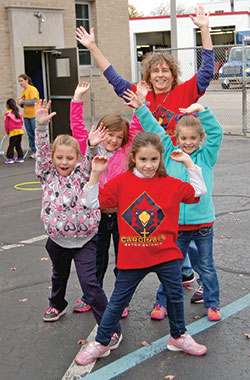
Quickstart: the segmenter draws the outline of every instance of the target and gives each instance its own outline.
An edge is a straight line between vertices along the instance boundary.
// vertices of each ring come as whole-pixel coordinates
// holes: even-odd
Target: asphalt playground
[[[51,264],[44,247],[46,239],[40,217],[41,190],[34,173],[34,160],[27,158],[23,164],[4,165],[4,160],[0,155],[0,225],[0,326],[0,378],[4,380],[102,380],[106,379],[135,380],[161,380],[165,379],[184,380],[212,380],[250,379],[250,340],[246,335],[250,333],[250,138],[226,135],[224,137],[219,160],[214,169],[214,200],[216,211],[216,220],[214,228],[214,255],[220,283],[222,320],[217,323],[207,321],[202,304],[198,305],[190,304],[190,299],[194,290],[195,284],[185,289],[185,316],[187,329],[199,343],[206,344],[208,351],[204,357],[196,357],[177,352],[166,351],[166,342],[169,331],[168,318],[162,321],[151,321],[150,314],[158,284],[158,278],[152,273],[140,284],[131,302],[131,310],[128,317],[121,322],[124,339],[119,348],[109,356],[85,367],[73,365],[73,359],[82,346],[78,344],[79,339],[89,340],[95,335],[95,321],[91,311],[82,314],[72,313],[72,306],[81,293],[75,270],[73,265],[67,291],[68,306],[66,315],[54,323],[44,323],[42,319],[43,313],[48,304],[50,289]],[[114,283],[114,255],[111,249],[109,266],[104,285],[105,292],[110,296]]]

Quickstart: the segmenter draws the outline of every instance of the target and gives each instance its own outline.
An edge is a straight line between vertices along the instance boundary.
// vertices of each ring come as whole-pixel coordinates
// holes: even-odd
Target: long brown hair
[[[108,130],[112,131],[123,132],[124,136],[121,146],[123,146],[127,144],[128,140],[129,129],[130,125],[129,121],[120,115],[118,114],[107,114],[101,118],[97,125],[97,129],[99,127],[100,123],[104,123],[103,124]]]
[[[15,99],[11,98],[9,98],[6,103],[9,108],[10,109],[12,110],[14,114],[17,119],[21,119],[18,108],[16,104],[16,103]]]
[[[32,80],[28,75],[24,74],[21,74],[17,77],[20,78],[21,78],[25,80],[28,80],[28,84],[34,86],[32,82]]]
[[[140,148],[145,147],[152,145],[160,154],[160,161],[159,166],[156,172],[157,172],[159,176],[161,176],[166,177],[167,175],[166,169],[162,158],[164,151],[163,145],[162,145],[160,137],[155,133],[151,132],[139,132],[134,138],[132,143],[130,157],[129,155],[128,168],[131,171],[133,171],[135,164],[133,160],[138,152]]]

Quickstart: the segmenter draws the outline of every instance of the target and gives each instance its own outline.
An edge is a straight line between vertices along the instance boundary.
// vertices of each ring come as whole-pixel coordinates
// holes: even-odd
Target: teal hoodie
[[[192,153],[191,158],[196,165],[202,168],[202,173],[207,189],[207,193],[201,197],[199,204],[180,204],[179,224],[183,225],[192,224],[201,224],[210,223],[215,220],[215,212],[212,198],[213,180],[213,167],[217,160],[219,153],[219,149],[222,143],[223,131],[221,126],[213,114],[208,107],[205,107],[205,111],[199,112],[199,118],[206,133],[206,139],[204,145],[199,147],[196,151]],[[154,132],[160,135],[163,146],[165,151],[163,155],[163,159],[167,169],[167,173],[171,176],[178,178],[184,181],[190,182],[188,173],[184,164],[173,161],[170,157],[170,155],[173,150],[180,149],[180,146],[174,146],[169,135],[166,135],[165,131],[154,117],[146,105],[144,105],[134,111],[139,120],[141,125],[146,132]],[[167,189],[165,189],[166,195],[167,197]]]

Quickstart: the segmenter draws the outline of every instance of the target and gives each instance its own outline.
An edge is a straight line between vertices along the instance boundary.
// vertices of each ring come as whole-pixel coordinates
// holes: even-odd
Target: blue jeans
[[[163,263],[147,268],[126,270],[118,270],[115,286],[109,302],[97,331],[96,341],[104,345],[108,345],[115,330],[115,327],[119,321],[124,308],[130,301],[138,285],[148,273],[155,272],[160,280],[167,295],[167,305],[171,336],[177,338],[186,331],[184,317],[183,292],[180,260],[174,260]]]
[[[31,152],[34,153],[36,152],[35,141],[35,134],[36,122],[36,118],[24,118],[24,122],[26,130],[28,135],[30,148],[31,148]]]
[[[179,231],[178,236],[177,245],[181,250],[184,256],[186,254],[191,240],[194,240],[198,250],[198,256],[194,253],[189,254],[190,260],[193,267],[198,264],[199,267],[201,280],[203,284],[203,290],[204,306],[205,308],[214,307],[219,307],[219,284],[215,266],[213,256],[213,227],[212,226],[208,227],[203,227],[198,230],[188,231]]]
[[[198,261],[196,258],[195,265],[191,264],[189,259],[189,255],[193,254],[193,258],[199,256],[197,255],[198,251],[194,241],[191,241],[188,250],[188,254],[183,254],[184,258],[182,261],[182,275],[190,276],[193,272],[194,269],[199,275],[199,279],[198,277],[197,281],[200,286],[202,282],[200,278],[200,271],[198,263]],[[166,295],[161,284],[160,285],[157,291],[155,304],[159,304],[162,306],[166,307],[167,305]]]
[[[119,240],[119,236],[117,220],[117,212],[111,213],[101,213],[101,218],[99,226],[97,235],[96,252],[96,274],[97,280],[101,287],[103,287],[103,280],[108,266],[109,258],[109,251],[111,239],[111,235],[113,238],[114,249],[115,255],[115,264],[117,261],[118,248]],[[87,302],[85,296],[84,298],[84,294],[81,298],[84,302]],[[115,276],[117,272],[116,266],[114,270]]]

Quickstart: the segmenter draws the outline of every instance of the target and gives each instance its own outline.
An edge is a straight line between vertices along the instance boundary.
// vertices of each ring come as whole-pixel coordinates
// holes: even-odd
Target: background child
[[[128,158],[132,141],[137,132],[142,129],[138,124],[135,128],[130,128],[129,122],[124,118],[116,114],[108,114],[98,122],[97,127],[103,125],[107,130],[106,139],[96,145],[96,153],[109,158],[108,166],[102,174],[100,180],[100,189],[111,179],[127,170],[127,166]],[[117,221],[117,212],[116,208],[103,208],[101,211],[101,219],[97,234],[96,253],[96,274],[99,284],[103,287],[103,280],[107,269],[109,258],[109,249],[112,235],[116,260],[117,258],[119,235]],[[82,97],[89,89],[90,85],[86,81],[78,84],[72,101],[70,114],[72,134],[79,141],[81,153],[84,155],[86,150],[88,136],[88,132],[85,127],[83,120],[83,104]],[[91,309],[84,296],[77,300],[73,308],[74,311],[82,312]],[[129,307],[127,304],[121,317],[125,317],[128,315]]]
[[[196,183],[196,190],[188,183],[172,177],[168,176],[162,159],[163,149],[159,136],[154,133],[147,133],[141,132],[136,135],[133,141],[129,161],[129,170],[108,182],[100,192],[99,199],[101,208],[106,207],[118,207],[118,221],[120,236],[117,264],[118,272],[113,292],[98,329],[95,342],[90,342],[83,351],[75,357],[76,363],[83,365],[87,364],[99,357],[105,356],[110,353],[109,343],[113,333],[114,328],[119,320],[125,305],[129,303],[138,285],[149,272],[155,272],[162,284],[167,295],[170,330],[171,337],[167,340],[167,348],[174,351],[183,351],[195,355],[203,355],[206,351],[206,347],[195,342],[191,336],[185,333],[182,278],[180,262],[182,255],[176,244],[178,229],[178,219],[180,202],[189,203],[199,203],[199,196],[205,193],[206,191],[200,168],[194,165],[189,155],[181,151],[175,151],[171,156],[173,160],[182,162],[189,172],[192,183]],[[100,174],[96,168],[94,159],[90,179],[87,188],[97,187]]]
[[[46,244],[46,248],[52,262],[53,273],[52,278],[52,288],[49,307],[45,310],[43,320],[47,322],[52,322],[57,320],[65,313],[67,304],[65,297],[67,283],[70,273],[71,262],[74,260],[79,281],[83,292],[92,308],[95,319],[99,324],[107,304],[107,299],[105,293],[96,280],[95,267],[96,235],[100,218],[100,210],[95,206],[97,197],[89,199],[89,207],[86,207],[86,200],[84,186],[89,178],[92,154],[87,150],[84,161],[79,163],[80,156],[79,143],[70,135],[59,135],[55,140],[50,154],[48,130],[48,120],[53,117],[55,113],[48,114],[50,103],[40,101],[40,105],[36,112],[37,125],[36,132],[36,144],[37,150],[36,173],[43,187],[41,218],[44,222],[45,230],[49,237]],[[91,129],[88,139],[94,143],[96,138],[99,142],[105,135],[105,128],[101,126],[98,130]],[[116,331],[120,330],[119,324]]]
[[[23,155],[23,151],[21,145],[22,136],[24,132],[22,128],[23,124],[23,117],[19,111],[15,101],[13,98],[9,98],[6,103],[7,112],[5,112],[5,117],[4,121],[5,125],[5,130],[9,137],[9,145],[7,151],[7,160],[4,162],[7,164],[11,164],[15,162],[21,163],[24,162]],[[15,161],[14,157],[14,149],[15,147],[18,157]]]
[[[146,91],[142,82],[139,96],[134,95],[132,91],[128,90],[126,98],[131,100],[129,104],[136,108],[135,113],[145,131],[153,131],[160,135],[165,151],[163,157],[165,163],[169,174],[188,182],[189,178],[185,165],[178,165],[171,159],[171,155],[175,150],[180,148],[192,158],[193,162],[202,168],[204,179],[208,190],[206,195],[203,197],[198,205],[187,205],[181,204],[180,208],[179,225],[179,230],[177,244],[185,257],[191,240],[194,240],[198,249],[198,255],[190,255],[192,267],[199,272],[204,289],[204,306],[208,315],[208,319],[212,321],[221,319],[221,314],[219,308],[219,284],[213,257],[213,226],[215,218],[215,213],[212,199],[213,177],[213,167],[217,160],[219,149],[221,145],[223,134],[223,130],[213,114],[208,108],[196,103],[185,109],[180,108],[180,112],[186,112],[177,116],[176,136],[179,146],[175,147],[172,142],[169,136],[166,135],[159,124],[145,105],[141,104]],[[206,132],[206,139],[203,147],[199,145],[205,137]]]

